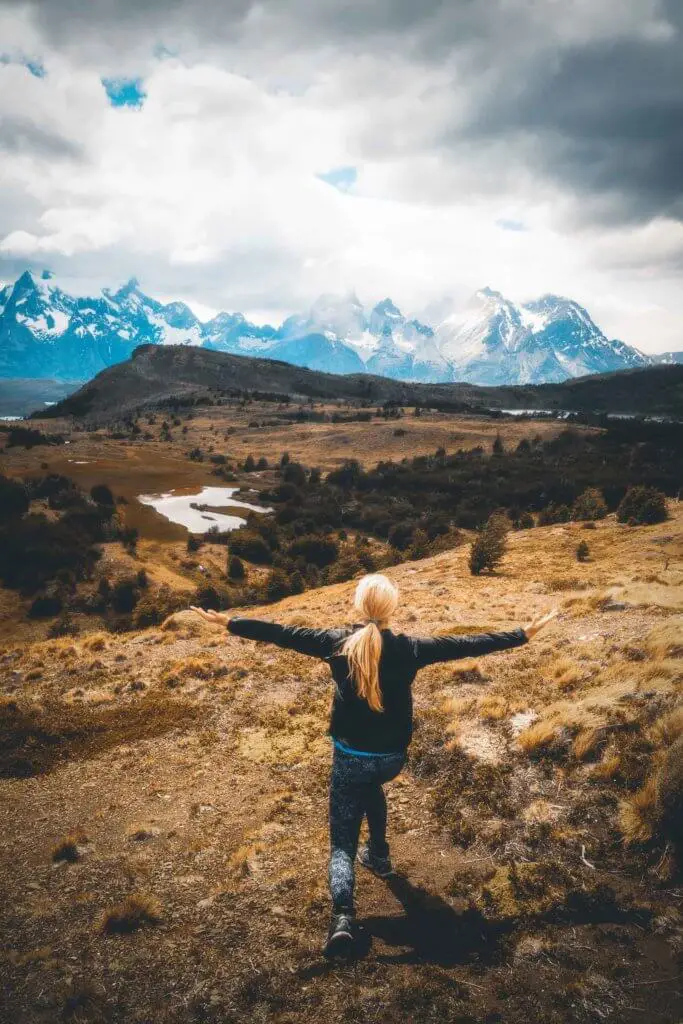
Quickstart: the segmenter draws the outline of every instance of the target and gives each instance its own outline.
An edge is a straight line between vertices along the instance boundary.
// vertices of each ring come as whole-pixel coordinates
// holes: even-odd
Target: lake
[[[203,533],[215,525],[221,533],[237,529],[245,523],[245,519],[236,515],[231,515],[213,510],[227,505],[264,514],[273,510],[233,499],[232,495],[240,488],[205,486],[198,493],[186,495],[177,495],[172,492],[159,495],[139,495],[138,499],[141,503],[152,507],[171,522],[183,526],[191,533]],[[209,506],[211,510],[194,507],[198,505]]]

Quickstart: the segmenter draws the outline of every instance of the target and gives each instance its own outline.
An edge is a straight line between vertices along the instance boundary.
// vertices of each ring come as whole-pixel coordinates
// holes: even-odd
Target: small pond
[[[268,507],[254,505],[231,498],[240,488],[205,486],[195,494],[177,495],[172,492],[159,495],[139,495],[138,499],[141,503],[152,507],[170,521],[185,527],[190,533],[204,533],[213,526],[218,526],[219,532],[226,532],[239,528],[246,521],[242,517],[212,510],[228,506],[263,513],[273,511]]]

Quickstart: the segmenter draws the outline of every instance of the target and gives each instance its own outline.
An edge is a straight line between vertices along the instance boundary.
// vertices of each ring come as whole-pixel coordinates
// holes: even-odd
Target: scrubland
[[[181,611],[156,628],[120,635],[101,632],[52,639],[3,637],[0,655],[0,922],[4,1020],[100,1022],[362,1021],[563,1022],[681,1021],[682,881],[677,853],[677,751],[683,731],[683,506],[672,501],[669,521],[650,527],[625,527],[609,516],[588,533],[575,522],[512,533],[507,554],[496,574],[469,575],[466,546],[386,570],[403,591],[395,627],[411,634],[510,628],[557,604],[561,616],[529,645],[513,651],[424,670],[415,683],[417,727],[407,769],[388,789],[394,878],[385,883],[358,871],[358,911],[364,938],[356,961],[328,964],[319,953],[326,923],[327,785],[330,749],[324,732],[332,688],[326,666],[295,654],[232,637]],[[305,592],[252,613],[281,622],[321,626],[351,621],[352,581]],[[577,543],[589,537],[590,560],[576,561]]]

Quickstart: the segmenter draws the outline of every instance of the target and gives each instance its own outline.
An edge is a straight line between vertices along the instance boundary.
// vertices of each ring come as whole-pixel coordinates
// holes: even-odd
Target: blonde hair
[[[382,697],[379,680],[379,665],[382,649],[381,628],[385,627],[398,604],[399,594],[398,588],[383,574],[370,574],[362,578],[357,585],[354,601],[355,607],[367,624],[361,629],[356,631],[344,641],[340,652],[348,658],[350,675],[354,682],[359,696],[365,699],[373,711],[383,711]]]

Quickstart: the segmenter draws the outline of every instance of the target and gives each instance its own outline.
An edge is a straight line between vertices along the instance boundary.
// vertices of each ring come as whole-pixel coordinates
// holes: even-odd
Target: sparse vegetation
[[[159,924],[162,919],[162,909],[158,898],[142,894],[132,894],[120,903],[105,911],[102,917],[100,925],[102,931],[108,934],[126,934],[131,933],[145,926],[153,926]]]

